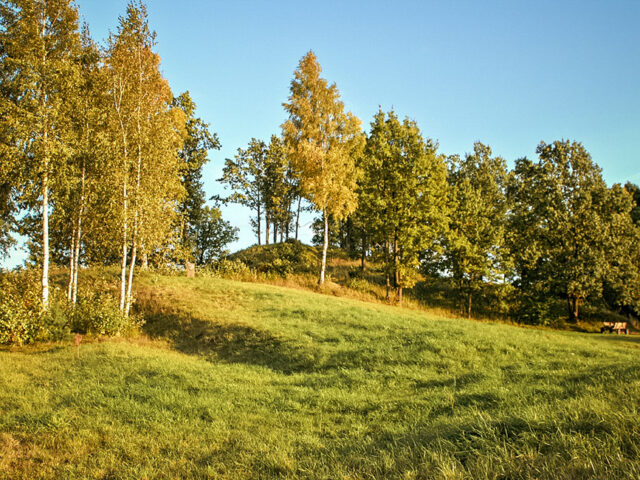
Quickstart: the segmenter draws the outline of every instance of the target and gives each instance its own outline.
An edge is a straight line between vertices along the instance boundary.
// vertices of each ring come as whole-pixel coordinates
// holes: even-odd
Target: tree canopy
[[[282,126],[284,140],[294,169],[299,177],[301,193],[318,210],[322,212],[325,226],[322,261],[319,284],[324,284],[329,233],[328,232],[329,215],[339,219],[345,218],[357,208],[356,186],[359,174],[356,165],[356,160],[361,153],[364,146],[364,136],[360,129],[360,120],[350,112],[345,112],[344,105],[340,98],[337,86],[320,77],[321,67],[314,53],[310,50],[301,60],[291,82],[289,99],[283,106],[289,118]]]

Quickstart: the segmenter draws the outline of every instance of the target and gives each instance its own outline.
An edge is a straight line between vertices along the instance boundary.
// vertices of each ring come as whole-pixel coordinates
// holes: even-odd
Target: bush
[[[229,258],[241,262],[258,273],[273,274],[284,277],[291,274],[298,273],[314,273],[320,269],[320,262],[315,248],[294,240],[287,240],[287,242],[269,245],[254,246],[234,254]]]
[[[120,311],[118,300],[109,293],[100,293],[93,291],[87,291],[81,297],[77,305],[69,307],[68,314],[72,330],[81,333],[91,333],[110,336],[119,336],[129,333],[143,325],[144,321],[141,316],[133,313],[127,317]]]
[[[369,293],[371,289],[371,284],[365,279],[361,277],[355,276],[351,276],[347,281],[346,286],[351,289],[357,291],[364,293]]]
[[[532,294],[523,292],[518,296],[513,308],[514,316],[518,322],[531,325],[551,326],[560,327],[563,320],[561,311],[559,311],[556,299],[550,296],[544,296],[540,294]]]
[[[0,344],[13,344],[20,345],[31,343],[37,339],[42,328],[43,322],[43,316],[40,312],[40,309],[28,308],[22,297],[17,296],[11,292],[3,292],[0,302]]]
[[[43,330],[45,319],[41,306],[37,272],[27,271],[4,273],[0,276],[0,344],[12,344],[21,345],[33,342],[39,338]]]
[[[62,339],[74,332],[114,336],[126,334],[141,326],[143,322],[140,316],[134,314],[126,317],[120,312],[118,300],[111,295],[105,285],[101,284],[80,292],[78,305],[68,305],[65,298],[59,298],[60,291],[51,287],[49,308],[45,313],[42,308],[39,274],[35,269],[0,274],[0,344],[22,345],[39,341],[53,341]]]
[[[246,280],[255,276],[255,273],[247,265],[242,262],[237,260],[222,259],[202,267],[197,267],[196,273],[201,276],[237,280]]]

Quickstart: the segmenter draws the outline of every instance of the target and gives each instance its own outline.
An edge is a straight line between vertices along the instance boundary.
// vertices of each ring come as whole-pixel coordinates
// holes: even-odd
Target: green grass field
[[[518,328],[505,325],[438,318],[427,313],[266,285],[240,283],[223,280],[148,276],[141,279],[138,301],[148,320],[141,337],[129,340],[87,341],[78,352],[70,343],[0,350],[0,479],[249,478],[406,479],[421,478],[532,478],[640,478],[640,345],[638,338]]]

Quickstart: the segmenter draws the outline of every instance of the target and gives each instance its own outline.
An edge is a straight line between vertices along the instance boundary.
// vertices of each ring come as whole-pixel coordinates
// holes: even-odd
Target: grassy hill
[[[191,279],[150,275],[142,278],[137,300],[147,319],[144,335],[136,339],[88,342],[77,350],[67,343],[0,350],[0,478],[328,478],[474,478],[640,478],[640,344],[638,338],[526,329],[499,324],[446,319],[428,313],[272,286],[202,278]]]

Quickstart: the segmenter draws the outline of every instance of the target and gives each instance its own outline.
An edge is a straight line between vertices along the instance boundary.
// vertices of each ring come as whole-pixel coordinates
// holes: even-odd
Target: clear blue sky
[[[290,80],[300,58],[313,48],[328,80],[336,82],[347,108],[359,116],[367,128],[378,106],[416,120],[425,135],[439,141],[441,152],[449,154],[470,152],[476,139],[488,144],[511,164],[522,155],[534,158],[537,143],[563,138],[581,141],[602,169],[607,182],[640,182],[640,1],[375,1],[272,1],[148,0],[151,27],[156,31],[163,70],[176,94],[188,89],[198,105],[198,114],[219,134],[223,148],[210,154],[211,161],[204,173],[207,194],[224,194],[217,180],[225,159],[254,137],[268,139],[285,119],[281,103],[287,99]],[[103,41],[125,11],[127,0],[80,0],[80,8],[96,39]],[[255,242],[248,224],[249,212],[235,206],[224,210],[225,217],[242,230],[235,249]]]

